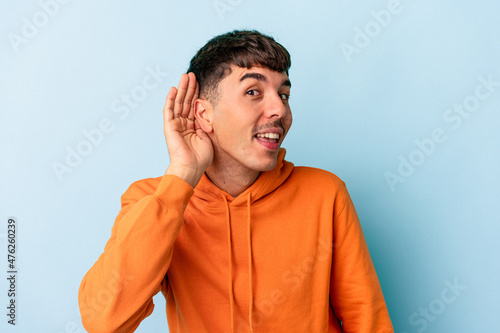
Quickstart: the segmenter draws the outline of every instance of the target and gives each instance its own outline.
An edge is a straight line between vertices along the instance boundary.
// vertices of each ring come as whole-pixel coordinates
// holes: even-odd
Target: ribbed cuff
[[[164,175],[161,180],[154,194],[165,207],[178,211],[181,214],[183,214],[191,197],[194,193],[194,189],[186,182],[180,178],[174,175]]]

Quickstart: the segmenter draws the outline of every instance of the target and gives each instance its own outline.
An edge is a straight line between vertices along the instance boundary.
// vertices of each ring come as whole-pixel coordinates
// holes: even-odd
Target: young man
[[[288,75],[290,57],[286,49],[271,38],[254,31],[235,31],[211,39],[193,58],[187,74],[183,74],[178,87],[169,91],[164,111],[164,130],[171,163],[162,177],[141,180],[132,184],[122,197],[122,206],[103,254],[85,276],[80,286],[79,299],[82,320],[88,332],[133,332],[153,310],[152,297],[160,291],[166,297],[169,332],[354,332],[359,333],[394,332],[375,271],[352,203],[343,182],[331,173],[314,168],[296,167],[284,159],[285,150],[280,147],[292,123],[289,99],[291,84]]]

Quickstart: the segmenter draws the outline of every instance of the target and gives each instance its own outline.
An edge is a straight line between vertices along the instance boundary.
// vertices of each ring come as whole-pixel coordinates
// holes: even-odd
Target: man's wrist
[[[187,166],[183,166],[169,165],[169,166],[164,174],[174,175],[178,177],[186,182],[194,188],[197,184],[205,171],[201,171],[194,167]]]

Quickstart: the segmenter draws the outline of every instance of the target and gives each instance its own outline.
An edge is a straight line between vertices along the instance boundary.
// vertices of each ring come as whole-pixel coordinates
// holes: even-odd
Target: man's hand
[[[172,87],[168,93],[164,110],[164,132],[170,157],[170,164],[165,174],[171,174],[176,175],[190,184],[194,188],[213,159],[213,148],[211,140],[208,136],[200,127],[194,115],[195,100],[199,97],[199,86],[194,73],[182,74],[178,89]]]

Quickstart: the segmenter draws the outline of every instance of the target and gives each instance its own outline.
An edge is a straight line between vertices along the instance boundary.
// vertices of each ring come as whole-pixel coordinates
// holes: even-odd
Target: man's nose
[[[279,94],[272,94],[274,95],[270,96],[266,105],[266,115],[270,118],[282,118],[286,115],[287,111],[286,107],[284,103],[284,102]]]

